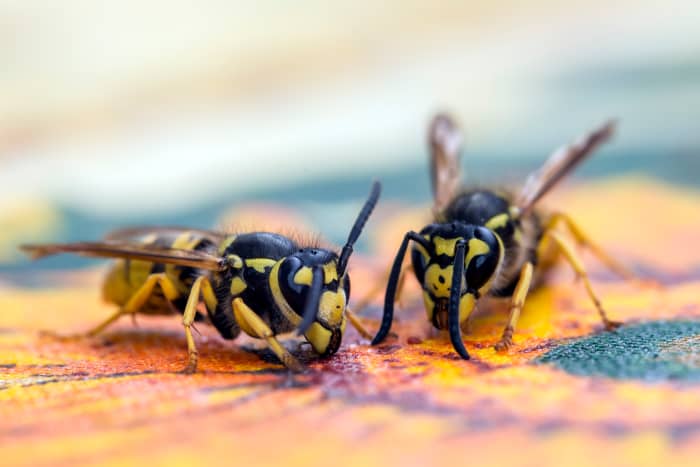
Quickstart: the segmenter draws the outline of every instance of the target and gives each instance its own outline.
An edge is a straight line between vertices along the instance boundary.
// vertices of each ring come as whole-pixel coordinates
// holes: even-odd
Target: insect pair
[[[366,337],[367,333],[347,306],[350,295],[350,280],[346,269],[353,247],[378,200],[381,186],[375,182],[340,254],[316,245],[303,245],[276,233],[255,232],[228,236],[209,231],[174,228],[135,228],[112,232],[104,242],[22,246],[34,258],[69,252],[87,256],[119,258],[104,283],[104,298],[121,306],[115,314],[87,334],[96,335],[124,314],[182,314],[188,349],[187,373],[195,371],[198,356],[191,330],[200,300],[205,306],[209,320],[225,339],[233,339],[242,331],[253,337],[263,339],[284,365],[297,372],[303,367],[278,341],[276,335],[296,329],[321,356],[337,352],[348,320]],[[465,360],[469,358],[461,336],[461,327],[470,317],[480,296],[511,297],[510,317],[496,348],[502,350],[511,347],[514,329],[529,290],[538,282],[538,277],[552,265],[555,254],[561,252],[582,280],[607,329],[615,329],[619,324],[608,319],[572,246],[556,229],[563,224],[578,242],[592,250],[606,265],[627,278],[631,274],[592,242],[569,217],[561,213],[545,215],[532,209],[538,200],[587,156],[613,134],[612,122],[588,134],[581,141],[556,151],[541,168],[529,177],[519,197],[491,189],[462,189],[460,175],[461,135],[450,118],[441,114],[433,120],[429,133],[435,221],[418,232],[406,232],[389,274],[381,326],[372,343],[377,344],[386,339],[392,323],[394,302],[401,282],[404,257],[412,240],[411,261],[415,275],[421,285],[428,318],[435,328],[448,330],[453,347]]]

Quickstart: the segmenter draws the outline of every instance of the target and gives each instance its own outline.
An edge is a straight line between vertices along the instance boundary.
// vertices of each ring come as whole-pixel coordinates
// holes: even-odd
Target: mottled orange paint
[[[62,342],[38,335],[40,328],[68,333],[87,328],[110,313],[111,307],[100,303],[95,287],[75,286],[51,290],[4,290],[0,298],[0,443],[4,465],[136,464],[140,465],[245,464],[442,465],[694,465],[700,455],[700,386],[670,382],[648,383],[572,376],[550,367],[530,363],[560,340],[601,331],[599,321],[582,288],[566,268],[558,268],[547,287],[531,294],[515,334],[515,347],[506,355],[492,350],[506,320],[507,308],[498,302],[481,308],[464,340],[474,360],[468,362],[457,359],[446,337],[428,327],[414,281],[410,278],[403,308],[398,310],[393,331],[399,336],[373,348],[350,329],[339,354],[328,360],[318,360],[304,348],[297,353],[311,368],[306,374],[291,377],[252,340],[222,341],[211,328],[199,325],[200,373],[190,376],[175,374],[185,364],[185,339],[177,318],[141,318],[136,328],[126,319],[99,338]],[[569,212],[607,248],[666,284],[663,288],[614,280],[593,261],[587,261],[611,318],[629,321],[671,318],[700,318],[699,249],[681,240],[700,239],[699,195],[647,182],[614,181],[567,191],[549,199]],[[387,218],[376,234],[378,259],[360,258],[353,265],[355,298],[368,289],[386,267],[403,229],[421,227],[425,213],[404,210],[400,219]],[[363,316],[367,326],[377,327],[380,297]],[[644,229],[651,205],[656,225]]]

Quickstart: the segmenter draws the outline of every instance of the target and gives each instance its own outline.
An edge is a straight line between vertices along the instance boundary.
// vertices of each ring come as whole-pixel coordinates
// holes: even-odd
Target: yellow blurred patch
[[[19,244],[37,242],[54,237],[56,233],[62,226],[62,216],[49,204],[33,200],[6,200],[0,204],[0,262],[10,263],[15,261],[21,254],[17,248]]]

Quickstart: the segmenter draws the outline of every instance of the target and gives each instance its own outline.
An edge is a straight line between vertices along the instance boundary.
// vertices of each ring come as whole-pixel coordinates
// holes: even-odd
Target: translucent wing
[[[528,177],[519,197],[517,203],[522,215],[530,211],[538,200],[557,184],[562,178],[573,170],[576,166],[613,135],[615,128],[615,122],[611,120],[586,134],[581,138],[573,143],[559,148],[551,155],[540,169],[534,172]]]
[[[201,251],[179,249],[113,241],[107,242],[82,242],[58,244],[23,245],[19,247],[33,259],[63,253],[72,253],[83,256],[107,258],[120,258],[134,260],[140,260],[166,264],[172,264],[209,270],[218,271],[225,269],[225,261],[220,257]]]
[[[224,233],[202,229],[194,229],[185,227],[173,226],[135,226],[114,230],[107,233],[103,238],[108,241],[121,241],[134,240],[151,235],[164,236],[162,235],[175,236],[184,233],[190,233],[208,239],[217,244],[221,242],[226,237]]]
[[[461,133],[454,122],[448,115],[438,114],[433,119],[429,128],[430,163],[432,186],[434,199],[433,212],[437,213],[443,210],[457,193],[461,185],[460,157],[463,139]]]

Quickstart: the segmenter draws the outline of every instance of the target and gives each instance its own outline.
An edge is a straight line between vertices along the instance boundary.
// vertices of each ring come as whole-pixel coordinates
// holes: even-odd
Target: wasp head
[[[459,290],[453,291],[463,298],[460,307],[460,320],[464,319],[473,306],[473,301],[480,295],[488,291],[502,261],[503,247],[497,235],[485,227],[469,225],[457,222],[443,224],[432,224],[423,229],[420,233],[425,242],[416,242],[412,252],[412,262],[421,285],[428,318],[437,329],[448,329],[448,307],[453,285],[453,275],[456,247],[458,243],[464,243],[465,248],[463,276]]]
[[[277,280],[282,296],[280,301],[286,301],[291,310],[297,317],[299,335],[304,335],[318,353],[325,356],[335,353],[339,348],[346,323],[345,311],[350,293],[350,280],[347,273],[348,261],[353,251],[353,247],[378,200],[381,189],[379,182],[374,182],[369,196],[355,221],[345,244],[339,254],[321,248],[303,248],[286,258],[279,264]]]
[[[339,273],[338,263],[339,259],[336,254],[328,250],[316,248],[305,248],[300,250],[284,259],[280,265],[278,272],[278,282],[283,296],[295,314],[300,316],[299,333],[304,335],[318,353],[325,356],[335,353],[339,348],[346,323],[345,310],[349,293],[349,276]]]

